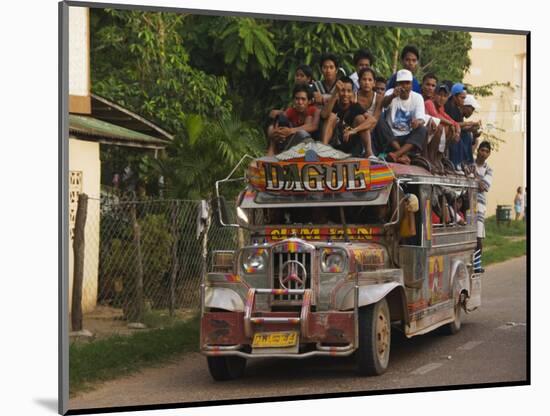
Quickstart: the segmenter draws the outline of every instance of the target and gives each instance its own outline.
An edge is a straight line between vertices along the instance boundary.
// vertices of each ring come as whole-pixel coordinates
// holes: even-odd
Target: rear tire
[[[386,371],[389,365],[389,361],[391,340],[391,325],[389,308],[385,298],[375,304],[366,306],[359,309],[359,347],[357,353],[357,364],[359,373],[363,375],[381,375]]]
[[[207,359],[209,371],[213,379],[217,381],[226,381],[236,379],[243,376],[246,365],[246,359],[238,356],[208,356]]]
[[[462,296],[458,294],[458,299],[454,299],[454,318],[453,322],[446,324],[441,327],[441,333],[444,335],[453,335],[459,332],[461,328],[462,314]]]

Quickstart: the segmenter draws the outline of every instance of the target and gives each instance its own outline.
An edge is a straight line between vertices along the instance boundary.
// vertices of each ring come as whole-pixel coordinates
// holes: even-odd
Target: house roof
[[[104,121],[91,116],[73,114],[69,114],[69,133],[83,139],[97,141],[101,143],[125,146],[158,149],[165,148],[170,140],[166,138],[159,138]]]
[[[92,112],[93,117],[100,120],[151,136],[161,139],[173,141],[174,136],[157,125],[141,116],[111,101],[96,94],[91,94]]]

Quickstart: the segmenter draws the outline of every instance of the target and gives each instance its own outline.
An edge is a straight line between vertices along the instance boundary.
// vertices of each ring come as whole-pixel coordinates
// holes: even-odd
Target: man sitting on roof
[[[268,146],[267,155],[271,156],[289,148],[299,143],[309,136],[318,129],[319,119],[319,110],[313,105],[309,105],[312,95],[311,91],[306,84],[296,84],[293,90],[293,106],[276,116],[274,123],[268,129],[267,133],[269,142]]]
[[[346,153],[350,153],[355,157],[361,157],[365,152],[367,157],[373,155],[368,129],[372,127],[371,118],[360,104],[354,102],[353,81],[347,77],[343,77],[341,80],[337,81],[335,90],[321,112],[321,117],[324,121],[324,127],[322,135],[322,142]]]
[[[438,165],[445,153],[449,141],[458,141],[460,137],[460,125],[450,117],[445,111],[444,107],[449,95],[449,89],[447,85],[442,83],[436,85],[437,79],[434,75],[430,80],[430,73],[424,77],[422,85],[423,96],[425,101],[425,111],[427,116],[432,118],[428,121],[435,123],[437,126],[433,134],[428,136],[428,156],[430,161]]]
[[[421,95],[411,90],[413,77],[409,70],[403,69],[397,72],[396,79],[396,87],[391,89],[387,90],[383,101],[383,105],[386,109],[385,113],[387,123],[390,125],[393,135],[388,147],[391,151],[387,154],[390,161],[410,164],[410,159],[407,154],[413,150],[421,152],[425,145],[427,134],[427,130],[424,125],[425,119],[424,101]]]

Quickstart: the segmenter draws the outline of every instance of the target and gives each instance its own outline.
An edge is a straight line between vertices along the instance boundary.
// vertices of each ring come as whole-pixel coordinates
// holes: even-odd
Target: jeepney
[[[402,331],[408,338],[437,329],[453,335],[461,328],[461,315],[480,306],[481,296],[480,274],[474,271],[474,253],[476,242],[475,206],[477,183],[473,176],[454,174],[435,175],[420,166],[395,164],[375,159],[354,158],[317,142],[304,142],[279,155],[252,160],[245,174],[246,188],[237,198],[237,222],[229,225],[223,201],[218,204],[222,224],[247,228],[250,239],[236,251],[214,251],[210,268],[201,287],[201,352],[206,356],[210,372],[215,381],[232,379],[243,375],[247,358],[270,357],[298,359],[315,356],[344,357],[355,353],[359,374],[379,375],[388,369],[392,327]],[[231,178],[216,182],[216,190]]]

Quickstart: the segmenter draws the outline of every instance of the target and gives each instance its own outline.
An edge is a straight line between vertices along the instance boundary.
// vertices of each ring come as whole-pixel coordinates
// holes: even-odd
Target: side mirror
[[[231,211],[224,197],[220,195],[217,199],[218,217],[221,225],[224,226],[238,227],[234,214]]]

